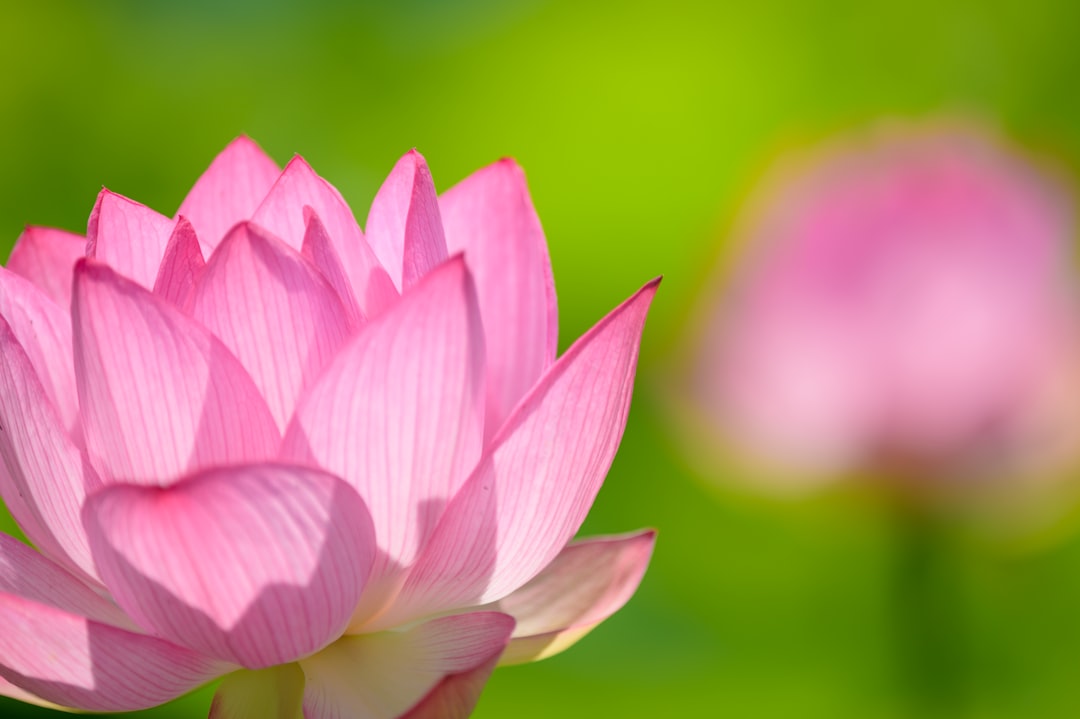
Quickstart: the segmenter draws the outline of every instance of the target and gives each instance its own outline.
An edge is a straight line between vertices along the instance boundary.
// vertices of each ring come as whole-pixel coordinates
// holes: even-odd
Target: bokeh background
[[[84,3],[37,0],[0,9],[0,257],[28,222],[81,231],[102,184],[170,215],[211,158],[236,134],[250,134],[281,164],[298,152],[340,189],[361,217],[393,162],[412,146],[424,153],[441,190],[504,154],[523,164],[549,241],[560,304],[563,347],[649,278],[666,275],[645,334],[636,398],[622,449],[582,533],[596,534],[656,525],[661,532],[652,568],[631,604],[569,652],[541,663],[497,670],[475,715],[481,718],[575,717],[1062,717],[1080,714],[1080,542],[1067,521],[1007,539],[962,523],[913,527],[887,503],[856,489],[782,502],[706,477],[685,460],[666,396],[695,297],[727,253],[728,230],[755,182],[778,155],[884,117],[921,117],[938,113],[978,117],[1067,172],[1080,172],[1080,47],[1075,42],[1080,6],[1065,0],[931,2],[630,0],[606,3],[565,0],[401,0],[391,3],[190,0]],[[213,691],[205,690],[140,717],[204,717]],[[0,699],[0,716],[50,716]]]

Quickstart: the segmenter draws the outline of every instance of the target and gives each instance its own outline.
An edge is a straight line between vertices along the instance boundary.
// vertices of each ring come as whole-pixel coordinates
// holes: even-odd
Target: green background
[[[560,303],[562,347],[652,276],[665,275],[644,339],[635,403],[622,449],[582,533],[597,534],[655,525],[661,532],[652,567],[632,603],[571,651],[540,664],[497,670],[480,704],[477,717],[1024,717],[1080,715],[1080,541],[1067,534],[1023,549],[970,529],[905,515],[869,493],[836,493],[803,502],[779,502],[712,485],[684,462],[665,396],[692,303],[723,248],[725,232],[754,181],[779,153],[888,116],[919,117],[941,112],[981,117],[1064,167],[1080,171],[1079,6],[1066,0],[1011,2],[639,2],[403,0],[380,7],[328,2],[120,2],[70,3],[37,0],[0,9],[0,243],[9,247],[27,222],[81,231],[102,184],[170,215],[209,160],[237,134],[248,133],[282,164],[298,152],[340,189],[362,219],[379,183],[399,156],[413,146],[425,154],[440,190],[505,154],[524,165],[550,245]],[[145,716],[204,716],[211,696],[205,690]],[[0,716],[47,716],[0,699]]]

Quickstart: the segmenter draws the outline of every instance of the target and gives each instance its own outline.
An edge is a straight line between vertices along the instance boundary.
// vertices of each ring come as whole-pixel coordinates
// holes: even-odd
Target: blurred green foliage
[[[657,525],[661,533],[653,566],[634,601],[570,652],[536,665],[498,670],[483,699],[477,717],[979,717],[1061,717],[1080,712],[1080,540],[1067,539],[1037,553],[1015,553],[958,528],[922,526],[857,493],[782,504],[707,485],[680,460],[664,410],[663,387],[687,314],[746,191],[777,153],[884,116],[967,113],[999,123],[1014,138],[1072,168],[1080,168],[1080,53],[1075,42],[1080,6],[1063,0],[868,3],[855,0],[733,3],[681,0],[596,3],[408,0],[377,5],[328,2],[62,2],[39,0],[0,10],[0,244],[9,247],[26,222],[81,230],[102,184],[170,214],[213,155],[238,133],[248,133],[281,163],[300,152],[351,201],[361,221],[379,183],[399,156],[414,145],[426,155],[440,190],[504,154],[524,165],[550,245],[560,299],[563,347],[652,275],[667,275],[645,335],[636,403],[620,454],[583,532],[595,534]],[[204,716],[211,694],[205,690],[146,717]],[[0,700],[0,716],[48,715]]]

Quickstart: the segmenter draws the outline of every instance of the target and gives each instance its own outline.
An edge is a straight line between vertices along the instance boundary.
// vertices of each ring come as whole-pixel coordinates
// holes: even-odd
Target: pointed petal
[[[44,701],[89,711],[129,711],[151,707],[173,699],[228,671],[230,667],[159,639],[118,628],[16,594],[0,592],[0,626],[6,628],[0,634],[0,676]]]
[[[180,216],[168,244],[153,287],[154,294],[176,307],[186,314],[190,314],[194,301],[195,291],[201,281],[206,269],[206,264],[194,228],[184,217]]]
[[[226,677],[216,692],[209,713],[209,719],[304,719],[302,712],[305,678],[299,665],[291,663],[256,671],[242,670]]]
[[[463,260],[456,258],[439,268],[389,311],[372,321],[346,346],[301,403],[283,441],[283,456],[318,465],[348,480],[366,500],[375,524],[381,555],[372,577],[374,593],[412,562],[424,544],[443,506],[458,488],[479,455],[482,430],[483,343],[474,293]]]
[[[108,265],[121,274],[147,288],[152,288],[175,224],[172,220],[138,203],[103,188],[90,216],[88,227],[86,255]]]
[[[474,669],[445,677],[414,707],[400,717],[402,719],[467,719],[472,713],[489,678],[499,662],[497,654],[483,664]]]
[[[448,257],[447,248],[439,212],[439,204],[430,172],[423,157],[414,149],[399,160],[373,200],[366,225],[367,237],[373,251],[400,291],[407,289]]]
[[[277,179],[281,169],[269,158],[255,142],[242,135],[231,142],[214,160],[188,193],[177,213],[190,221],[207,252],[211,252],[236,223],[250,219]]]
[[[72,360],[71,322],[68,309],[59,307],[42,291],[28,280],[0,267],[0,317],[6,320],[15,337],[26,353],[36,374],[40,380],[49,400],[57,411],[63,426],[69,430],[76,430],[78,423],[78,401]]]
[[[656,286],[654,280],[593,327],[561,357],[509,419],[483,461],[448,506],[393,606],[385,615],[376,618],[371,628],[391,626],[413,617],[498,600],[527,582],[548,564],[579,528],[612,462],[626,422],[642,329]]]
[[[322,371],[350,333],[345,310],[336,292],[314,267],[297,252],[256,226],[244,222],[233,228],[211,258],[195,296],[193,316],[225,343],[248,372],[266,401],[279,427],[284,428],[292,413],[301,390]]]
[[[84,261],[76,266],[73,317],[76,375],[88,452],[105,482],[119,481],[164,485],[182,475],[209,466],[258,461],[276,456],[279,433],[269,409],[248,374],[224,345],[201,326],[170,305],[99,263]]]
[[[545,237],[529,194],[523,171],[514,161],[506,159],[476,172],[440,196],[439,203],[448,248],[451,253],[464,252],[475,278],[487,342],[488,364],[488,411],[486,424],[489,438],[495,433],[515,406],[553,362],[556,354],[558,335],[555,287]]]
[[[305,209],[309,207],[320,219],[344,267],[354,294],[365,316],[372,316],[391,304],[396,299],[397,291],[386,272],[377,260],[347,204],[335,188],[316,174],[302,158],[297,156],[288,164],[265,200],[253,217],[253,222],[281,238],[293,248],[300,249],[307,229]]]
[[[80,452],[70,439],[32,366],[29,358],[6,322],[0,318],[0,481],[0,492],[12,515],[31,541],[47,555],[87,577],[97,577],[79,513],[88,485],[96,482],[91,469],[85,466]]]
[[[262,668],[291,661],[318,650],[342,634],[360,595],[375,554],[373,527],[365,506],[353,489],[334,476],[312,469],[282,465],[252,465],[212,470],[186,478],[166,489],[114,484],[89,498],[82,514],[100,572],[116,600],[141,626],[170,641],[248,668]]]
[[[40,227],[27,227],[17,240],[6,265],[7,269],[28,279],[44,292],[66,312],[70,312],[73,269],[75,262],[86,254],[86,237],[56,229]]]
[[[614,537],[597,537],[571,543],[539,574],[525,585],[496,603],[492,608],[513,616],[517,621],[513,638],[499,662],[500,665],[516,664],[543,659],[563,651],[623,606],[635,592],[647,568],[655,542],[655,531],[646,531]]]
[[[407,630],[345,637],[321,652],[300,662],[308,680],[304,701],[305,716],[310,719],[396,719],[423,702],[445,678],[486,667],[500,655],[513,629],[513,618],[494,612],[478,612],[435,619]],[[450,714],[446,719],[457,719],[458,714]]]
[[[335,290],[344,307],[351,328],[358,328],[364,321],[363,315],[341,261],[322,222],[311,208],[305,208],[306,228],[301,253],[308,261],[312,263]]]

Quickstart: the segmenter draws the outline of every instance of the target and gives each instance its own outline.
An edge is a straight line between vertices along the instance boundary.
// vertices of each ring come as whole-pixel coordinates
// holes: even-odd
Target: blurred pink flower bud
[[[796,486],[860,471],[914,478],[960,480],[1042,473],[1060,462],[1071,448],[1077,425],[1077,347],[1075,279],[1070,265],[1071,215],[1063,190],[984,133],[954,126],[891,130],[814,156],[813,161],[781,175],[742,227],[747,246],[721,296],[708,307],[691,378],[696,408],[715,442],[716,433]]]

